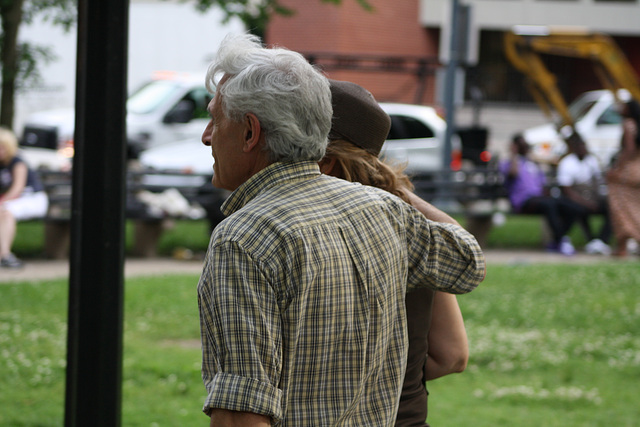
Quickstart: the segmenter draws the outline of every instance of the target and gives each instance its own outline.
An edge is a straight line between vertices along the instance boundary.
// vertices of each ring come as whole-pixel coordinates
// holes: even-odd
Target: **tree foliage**
[[[264,35],[271,16],[275,15],[290,16],[295,15],[295,10],[285,6],[278,0],[196,0],[196,7],[201,11],[205,11],[214,6],[219,6],[225,15],[224,24],[234,17],[240,19],[245,25],[248,31],[264,39]],[[374,10],[367,0],[354,0],[366,10]],[[342,0],[319,0],[324,3],[328,3],[338,5],[342,3]]]
[[[32,44],[18,41],[18,31],[21,25],[33,23],[37,19],[60,26],[67,32],[77,20],[77,0],[0,0],[0,62],[2,82],[2,92],[0,100],[0,125],[11,128],[13,124],[15,95],[17,89],[31,85],[40,81],[39,64],[47,63],[55,59],[55,55],[51,47]],[[205,11],[214,6],[219,7],[225,15],[224,22],[237,17],[244,23],[248,31],[263,38],[270,19],[273,15],[291,16],[295,14],[295,10],[282,4],[280,0],[196,0],[196,8],[201,11]],[[353,0],[360,4],[364,10],[371,11],[373,7],[368,0]],[[343,0],[319,0],[324,3],[340,5]]]
[[[0,0],[0,18],[1,22],[0,43],[0,62],[2,82],[2,92],[0,100],[0,125],[12,129],[13,123],[16,89],[27,86],[40,80],[38,64],[46,63],[56,58],[51,47],[18,41],[18,34],[20,26],[33,23],[37,18],[50,23],[61,26],[66,32],[71,28],[76,19],[77,13],[77,0]]]

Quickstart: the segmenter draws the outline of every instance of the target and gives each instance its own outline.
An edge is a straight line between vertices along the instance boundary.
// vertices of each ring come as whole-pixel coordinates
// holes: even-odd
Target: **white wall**
[[[477,26],[480,30],[485,29],[507,30],[514,25],[535,25],[578,26],[585,27],[591,31],[604,32],[613,35],[624,35],[635,36],[640,35],[640,5],[639,1],[629,2],[624,2],[585,0],[566,0],[562,1],[546,0],[460,0],[460,3],[472,5]],[[451,8],[452,0],[420,0],[420,22],[426,27],[439,27],[443,25],[448,25],[448,18]]]
[[[245,30],[240,21],[234,20],[227,24],[222,24],[223,13],[215,8],[204,14],[197,12],[192,4],[178,3],[170,3],[165,1],[141,2],[133,2],[130,7],[129,57],[129,88],[134,89],[148,78],[153,72],[158,70],[205,71],[221,41],[227,33],[238,33]]]
[[[129,35],[128,84],[131,91],[146,80],[154,71],[169,70],[201,72],[205,70],[220,42],[227,33],[238,33],[244,31],[243,25],[237,19],[227,24],[221,24],[223,14],[215,8],[204,14],[197,12],[192,4],[173,1],[134,1],[130,4]],[[16,100],[16,115],[14,126],[16,133],[21,134],[23,121],[31,112],[60,108],[73,108],[75,99],[76,30],[72,29],[69,33],[65,34],[60,27],[55,27],[47,23],[37,22],[30,26],[25,26],[20,29],[19,39],[51,47],[58,59],[40,69],[44,80],[38,87],[19,93]]]

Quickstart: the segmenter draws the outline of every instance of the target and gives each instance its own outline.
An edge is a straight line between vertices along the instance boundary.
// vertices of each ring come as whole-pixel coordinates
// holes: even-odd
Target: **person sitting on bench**
[[[546,190],[546,177],[541,168],[532,160],[528,156],[530,147],[522,135],[518,134],[512,138],[510,149],[510,158],[501,162],[499,168],[505,179],[505,184],[514,213],[533,214],[543,214],[551,231],[553,240],[547,245],[547,249],[565,255],[573,255],[575,251],[570,239],[566,234],[573,224],[575,217],[572,211],[564,200],[550,196]]]
[[[16,232],[16,222],[29,219],[45,216],[48,206],[48,199],[43,187],[35,171],[31,170],[23,160],[17,155],[18,149],[17,139],[13,132],[5,128],[0,128],[0,268],[20,268],[23,264],[11,251]]]

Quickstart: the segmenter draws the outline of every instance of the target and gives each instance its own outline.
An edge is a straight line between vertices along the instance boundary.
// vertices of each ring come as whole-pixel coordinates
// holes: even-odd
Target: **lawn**
[[[487,280],[473,293],[459,297],[469,336],[471,355],[469,366],[464,373],[430,382],[430,422],[435,426],[637,426],[640,413],[637,401],[640,389],[640,270],[636,264],[611,262],[580,266],[564,265],[489,266]],[[200,354],[195,275],[127,279],[126,283],[122,426],[184,426],[207,425],[207,418],[199,412],[205,394],[199,375]],[[63,422],[67,284],[63,281],[0,284],[0,408],[0,426],[62,426]]]
[[[167,228],[162,235],[158,244],[158,255],[171,255],[176,248],[187,248],[195,252],[205,252],[210,238],[209,223],[205,220],[178,220],[167,222]],[[18,223],[16,238],[12,250],[17,256],[25,259],[42,257],[44,248],[44,223],[40,221],[30,221]],[[125,247],[128,254],[132,252],[134,230],[132,221],[127,221],[125,232]]]
[[[157,278],[138,278],[126,281],[124,353],[123,360],[123,426],[181,426],[206,425],[206,418],[200,411],[204,396],[204,389],[200,376],[199,328],[196,295],[197,276],[170,276]],[[0,284],[0,375],[3,384],[0,388],[0,426],[63,426],[64,398],[64,368],[66,364],[66,331],[67,283],[63,281],[47,281],[34,283]]]
[[[489,266],[487,279],[474,293],[459,297],[469,337],[471,355],[468,369],[461,375],[445,377],[430,384],[430,422],[435,426],[637,426],[640,415],[637,397],[640,393],[640,270],[637,265],[612,263],[577,267],[573,265]]]
[[[487,248],[505,248],[540,249],[544,248],[542,220],[539,216],[531,215],[506,215],[504,224],[500,226],[492,226],[487,242]],[[186,220],[171,221],[170,226],[163,234],[158,245],[158,254],[163,255],[171,255],[176,248],[187,248],[195,252],[205,252],[209,239],[209,223],[205,220],[190,221]],[[13,250],[19,257],[28,258],[37,258],[42,256],[43,250],[44,223],[35,221],[18,223],[17,235]],[[133,238],[133,227],[131,221],[127,221],[125,237],[126,249],[131,254]],[[576,247],[582,247],[585,242],[581,231],[576,225],[571,231],[570,235]],[[593,224],[596,231],[600,224],[600,218],[595,218]],[[461,217],[455,217],[464,227],[466,219]]]

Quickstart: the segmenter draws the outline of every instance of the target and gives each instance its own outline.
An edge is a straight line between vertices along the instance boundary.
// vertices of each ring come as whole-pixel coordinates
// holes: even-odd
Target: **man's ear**
[[[334,174],[334,173],[337,162],[337,160],[335,157],[331,157],[327,156],[320,160],[319,163],[320,170],[324,175],[338,176]]]
[[[252,150],[257,146],[261,139],[262,134],[261,130],[261,126],[259,121],[256,115],[252,113],[247,113],[245,117],[244,142],[243,151],[248,152]]]

